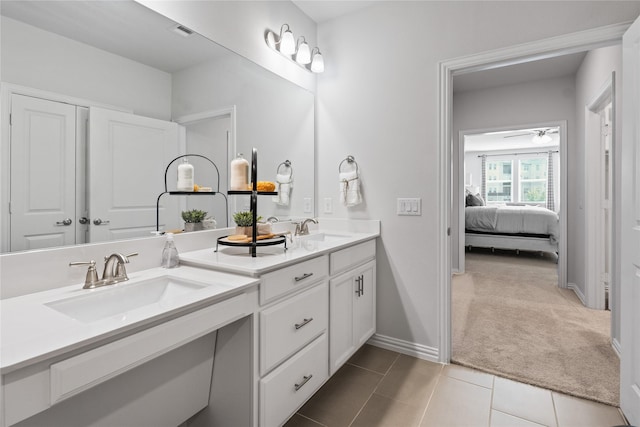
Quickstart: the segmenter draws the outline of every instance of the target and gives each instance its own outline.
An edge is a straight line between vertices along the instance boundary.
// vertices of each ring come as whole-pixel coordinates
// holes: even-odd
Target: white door
[[[353,353],[354,351],[353,304],[354,293],[356,289],[355,280],[355,276],[350,272],[330,280],[330,323],[329,328],[330,373],[331,375],[339,369]]]
[[[89,164],[88,174],[90,227],[89,232],[89,242],[95,242],[136,237],[148,237],[156,228],[156,203],[158,195],[164,191],[164,175],[167,164],[178,155],[178,124],[121,112],[91,107],[89,115],[89,144],[88,148]],[[179,202],[166,195],[161,201],[161,230],[168,224],[171,229],[181,225]],[[176,178],[172,176],[169,190],[174,189],[171,185]]]
[[[621,156],[622,160],[621,171],[622,175],[621,196],[621,281],[620,286],[621,298],[621,408],[631,424],[640,425],[640,181],[640,19],[637,19],[623,36],[623,114],[622,118],[623,134]]]
[[[75,169],[75,142],[76,106],[15,94],[11,98],[11,160],[10,191],[11,214],[10,219],[10,250],[14,251],[43,248],[75,244]]]

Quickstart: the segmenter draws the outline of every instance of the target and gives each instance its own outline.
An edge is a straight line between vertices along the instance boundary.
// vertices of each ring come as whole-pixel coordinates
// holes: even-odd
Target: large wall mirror
[[[2,148],[1,206],[10,206],[10,215],[0,215],[2,231],[1,253],[147,236],[156,230],[156,201],[165,188],[165,168],[172,159],[187,153],[205,156],[213,161],[219,170],[200,157],[189,157],[195,169],[195,183],[227,193],[229,163],[240,152],[250,159],[252,147],[258,150],[258,180],[275,182],[277,175],[294,177],[290,197],[258,197],[258,215],[285,218],[313,215],[314,185],[314,99],[313,94],[133,1],[1,1]],[[232,226],[232,213],[249,208],[248,196],[228,196],[228,205],[222,195],[212,196],[163,196],[160,200],[160,230],[182,230],[181,210],[198,208],[207,211],[219,227]],[[167,172],[167,188],[173,190],[176,184],[177,161]]]

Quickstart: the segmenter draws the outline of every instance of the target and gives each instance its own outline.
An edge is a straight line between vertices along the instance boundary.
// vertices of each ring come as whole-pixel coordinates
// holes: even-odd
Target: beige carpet
[[[555,262],[536,255],[506,253],[499,255],[485,253],[467,252],[466,273],[454,276],[452,287],[453,312],[453,343],[452,362],[523,382],[616,406],[619,406],[619,360],[610,346],[610,312],[586,309],[572,291],[558,288]]]

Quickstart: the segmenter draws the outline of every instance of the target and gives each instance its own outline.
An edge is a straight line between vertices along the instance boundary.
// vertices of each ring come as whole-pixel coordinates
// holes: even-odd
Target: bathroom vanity
[[[375,331],[375,240],[379,233],[379,221],[368,221],[356,226],[347,221],[296,239],[286,252],[283,247],[264,247],[254,259],[245,248],[226,247],[215,252],[212,247],[181,253],[181,267],[169,270],[154,268],[132,273],[129,281],[97,289],[84,289],[78,284],[1,300],[2,336],[0,355],[2,382],[2,417],[0,425],[146,425],[163,426],[234,425],[277,426],[285,422]]]

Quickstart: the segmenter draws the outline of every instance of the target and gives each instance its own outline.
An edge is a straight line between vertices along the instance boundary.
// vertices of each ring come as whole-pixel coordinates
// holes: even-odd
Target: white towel
[[[340,186],[340,200],[342,204],[348,207],[358,205],[363,201],[360,192],[360,181],[357,171],[352,171],[350,172],[343,172],[339,174]]]
[[[276,174],[276,189],[279,194],[272,199],[276,204],[284,206],[288,206],[290,202],[290,196],[291,190],[293,186],[293,180],[291,175],[286,175]]]

